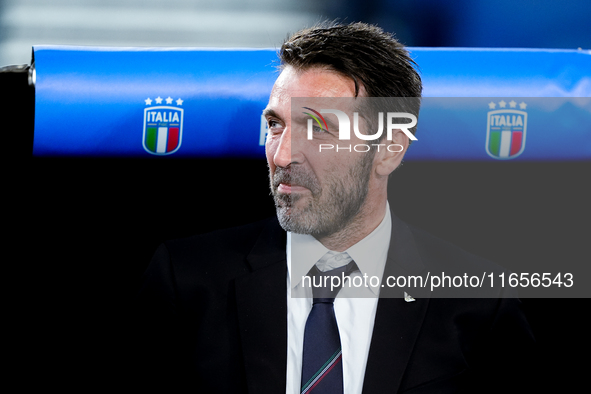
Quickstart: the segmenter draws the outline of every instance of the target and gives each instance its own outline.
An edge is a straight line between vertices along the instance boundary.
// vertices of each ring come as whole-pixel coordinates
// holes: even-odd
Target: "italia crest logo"
[[[148,153],[156,155],[169,155],[174,153],[180,148],[182,140],[183,122],[183,109],[179,108],[184,103],[180,98],[174,100],[170,97],[164,99],[159,96],[153,100],[149,98],[144,101],[147,106],[144,110],[143,137],[143,147]],[[151,106],[153,101],[155,101],[156,106]],[[164,100],[166,105],[162,105]],[[174,102],[177,106],[172,106]]]
[[[512,159],[518,156],[524,151],[525,147],[528,114],[525,111],[527,104],[523,102],[518,104],[513,99],[508,103],[502,100],[498,104],[500,109],[496,110],[497,104],[493,102],[489,103],[489,110],[487,120],[486,150],[489,156],[499,160]],[[519,110],[516,108],[519,104]]]

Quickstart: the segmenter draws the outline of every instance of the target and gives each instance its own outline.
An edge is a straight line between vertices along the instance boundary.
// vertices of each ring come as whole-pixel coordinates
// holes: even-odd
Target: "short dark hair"
[[[334,22],[323,22],[313,27],[304,29],[290,36],[283,44],[279,52],[279,58],[282,68],[290,66],[302,72],[315,67],[324,67],[352,79],[355,84],[355,97],[359,96],[361,85],[365,90],[367,97],[407,98],[392,100],[390,106],[382,100],[378,106],[371,109],[377,112],[387,112],[393,108],[400,112],[409,112],[418,117],[422,92],[422,81],[415,67],[419,68],[405,48],[394,36],[377,26],[359,22],[348,24],[341,24]],[[416,126],[409,130],[414,134],[416,130]],[[374,122],[370,121],[370,128],[374,128]]]
[[[410,57],[408,51],[394,37],[377,26],[359,22],[348,24],[341,24],[333,22],[324,22],[313,27],[304,29],[294,34],[283,43],[278,56],[282,67],[290,66],[303,71],[313,67],[326,67],[351,78],[355,83],[355,94],[359,95],[360,84],[364,87],[368,97],[421,97],[422,89],[421,79],[415,68],[416,64]]]

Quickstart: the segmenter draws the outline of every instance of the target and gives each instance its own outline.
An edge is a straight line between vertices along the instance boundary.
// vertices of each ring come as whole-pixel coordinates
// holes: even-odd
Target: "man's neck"
[[[348,249],[369,235],[372,231],[376,229],[382,221],[384,217],[386,208],[386,200],[383,200],[381,204],[372,205],[370,204],[365,204],[360,212],[356,215],[352,221],[339,231],[330,235],[323,237],[316,237],[316,239],[324,245],[327,249],[338,252],[342,252]]]

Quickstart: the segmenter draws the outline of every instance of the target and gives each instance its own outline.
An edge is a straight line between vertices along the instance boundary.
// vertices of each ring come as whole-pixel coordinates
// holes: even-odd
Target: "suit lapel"
[[[363,394],[379,394],[397,392],[401,382],[424,318],[429,299],[418,299],[413,302],[406,302],[402,298],[383,298],[379,300],[364,381]]]
[[[284,392],[286,384],[287,344],[287,303],[286,288],[287,268],[285,250],[285,233],[275,220],[264,229],[247,259],[252,272],[236,280],[236,298],[241,342],[249,392]],[[363,387],[363,394],[379,394],[398,391],[401,382],[425,316],[429,302],[429,298],[418,298],[413,302],[405,302],[403,290],[385,287],[378,304]],[[417,275],[424,269],[411,231],[404,222],[392,214],[392,236],[384,276]]]
[[[418,298],[410,303],[404,300],[404,290],[399,288],[392,288],[384,287],[379,299],[364,381],[363,394],[377,394],[397,392],[401,382],[425,316],[429,302],[429,298]],[[384,276],[417,275],[422,271],[424,267],[415,244],[413,236],[408,226],[394,215],[392,215],[392,234]]]
[[[287,314],[286,282],[287,272],[285,249],[285,233],[274,220],[261,234],[258,241],[247,258],[252,272],[236,280],[236,297],[239,325],[248,389],[250,393],[284,392],[286,384]]]

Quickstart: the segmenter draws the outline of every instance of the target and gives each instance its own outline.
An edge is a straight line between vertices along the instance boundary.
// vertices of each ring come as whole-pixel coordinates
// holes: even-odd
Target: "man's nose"
[[[279,167],[287,167],[291,162],[291,131],[289,127],[286,128],[281,135],[277,148],[273,157],[274,164]]]
[[[292,164],[300,164],[303,160],[303,155],[300,148],[301,148],[297,142],[293,140],[292,135],[291,128],[289,125],[283,132],[280,139],[279,144],[274,156],[274,162],[276,166],[281,167],[286,167]]]

